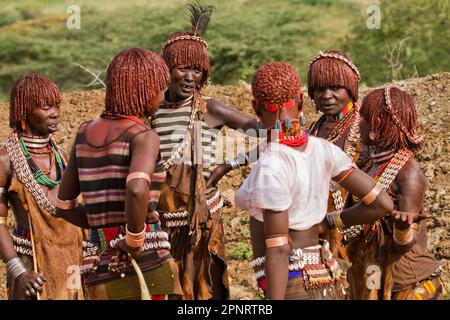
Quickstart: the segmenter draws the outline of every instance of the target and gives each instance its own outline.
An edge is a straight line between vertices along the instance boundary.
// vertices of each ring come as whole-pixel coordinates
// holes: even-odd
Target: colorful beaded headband
[[[312,63],[322,58],[333,58],[342,61],[348,65],[356,74],[358,78],[359,81],[360,79],[360,73],[356,66],[348,59],[343,56],[340,55],[335,53],[329,53],[321,51],[319,51],[319,54],[313,58],[310,62],[308,67],[310,67]]]
[[[200,36],[194,35],[182,35],[166,41],[162,44],[161,50],[161,54],[164,51],[167,46],[175,42],[185,40],[191,40],[199,42],[202,44],[208,49],[208,45]]]
[[[421,137],[415,132],[412,133],[408,131],[408,129],[403,125],[395,114],[394,110],[392,106],[392,103],[390,95],[390,90],[395,86],[389,85],[385,88],[385,92],[386,110],[390,115],[396,124],[405,134],[407,136],[408,140],[415,144],[419,144],[422,140],[422,137]]]
[[[260,108],[264,108],[269,112],[270,112],[274,113],[278,111],[280,106],[287,109],[294,107],[296,103],[298,103],[300,99],[301,92],[299,92],[295,98],[285,102],[281,104],[261,101],[254,97],[255,104]]]

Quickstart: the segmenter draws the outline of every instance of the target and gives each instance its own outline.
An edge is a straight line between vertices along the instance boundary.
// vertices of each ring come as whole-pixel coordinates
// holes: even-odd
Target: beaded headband
[[[390,90],[395,86],[389,85],[385,88],[385,92],[386,110],[390,115],[398,127],[404,132],[408,139],[410,141],[415,144],[419,144],[422,140],[422,136],[421,138],[416,132],[409,132],[407,128],[403,125],[395,114],[394,110],[392,106],[392,103],[390,95]]]
[[[319,51],[319,54],[312,59],[309,64],[308,67],[310,67],[312,63],[322,58],[331,58],[339,60],[344,62],[345,63],[354,71],[358,78],[359,81],[360,79],[360,73],[356,66],[348,59],[343,56],[340,55],[335,53],[329,53],[321,51]]]
[[[162,44],[161,51],[161,53],[163,53],[166,47],[171,44],[178,41],[189,40],[191,40],[199,42],[207,48],[205,49],[208,49],[208,45],[206,41],[201,38],[200,36],[194,35],[182,35],[166,41]]]
[[[268,102],[261,101],[259,100],[255,97],[253,97],[256,105],[260,108],[263,108],[269,112],[270,112],[274,113],[278,111],[280,107],[288,109],[294,107],[296,103],[298,103],[300,99],[300,96],[301,92],[299,92],[299,94],[293,99],[287,101],[281,104]]]

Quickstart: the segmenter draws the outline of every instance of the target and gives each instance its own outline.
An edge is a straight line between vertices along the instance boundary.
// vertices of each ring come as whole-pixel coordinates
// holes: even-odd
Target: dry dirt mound
[[[423,78],[411,79],[394,83],[412,95],[419,112],[422,132],[425,138],[422,150],[416,155],[430,183],[430,187],[425,199],[425,209],[434,216],[428,223],[429,231],[429,249],[446,265],[450,259],[450,237],[448,233],[450,226],[450,183],[449,179],[450,165],[450,91],[450,73],[441,73]],[[236,299],[256,299],[260,297],[247,262],[251,256],[248,223],[248,214],[233,207],[225,209],[224,218],[226,223],[227,245],[232,285],[232,297]],[[93,119],[100,114],[103,108],[104,91],[69,92],[64,95],[61,119],[61,130],[57,133],[56,138],[69,151],[77,129],[83,121]],[[206,94],[238,108],[248,113],[252,113],[250,88],[247,84],[238,87],[230,86],[212,86],[206,89]],[[249,173],[249,168],[233,171],[219,184],[226,197],[233,201],[234,197],[234,191],[241,185],[243,177]],[[4,115],[0,122],[0,141],[4,141],[9,131],[8,124],[8,105],[4,102],[0,107],[0,112]],[[310,99],[307,98],[304,110],[309,123],[319,117]],[[0,272],[0,299],[5,299],[5,281],[3,268]],[[361,89],[361,98],[368,92],[370,88]],[[445,280],[448,289],[450,283],[448,275]]]

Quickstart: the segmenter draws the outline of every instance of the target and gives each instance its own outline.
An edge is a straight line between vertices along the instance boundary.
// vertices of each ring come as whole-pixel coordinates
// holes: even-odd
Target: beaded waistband
[[[116,273],[128,273],[132,271],[132,267],[129,260],[123,261],[115,255],[115,250],[119,241],[119,235],[126,236],[125,227],[121,225],[112,227],[91,230],[90,237],[90,241],[83,241],[83,261],[80,274],[84,277],[94,277],[100,273],[109,273],[109,275]],[[144,244],[142,249],[144,257],[154,250],[159,250],[163,249],[170,250],[170,244],[168,234],[161,230],[160,222],[155,224],[146,224],[146,230]]]
[[[346,272],[341,269],[336,259],[334,259],[330,251],[326,242],[322,245],[318,245],[300,249],[293,249],[289,257],[289,275],[294,276],[301,276],[303,277],[306,289],[314,289],[324,285],[332,285],[340,283],[346,278]],[[260,281],[265,278],[265,271],[264,267],[265,261],[265,256],[254,259],[250,262],[250,266],[254,269],[254,277],[259,283],[263,283]],[[295,271],[299,271],[301,273],[295,273]]]
[[[162,225],[167,228],[186,226],[189,224],[189,212],[186,210],[182,211],[174,212],[160,212],[160,216]],[[206,203],[209,210],[210,217],[211,217],[224,206],[224,199],[221,195],[219,189],[214,188],[206,191],[206,199],[207,197]]]

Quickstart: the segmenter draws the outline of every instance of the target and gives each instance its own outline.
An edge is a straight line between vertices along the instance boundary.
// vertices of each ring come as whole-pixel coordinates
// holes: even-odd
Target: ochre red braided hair
[[[417,151],[421,146],[421,140],[418,134],[419,123],[417,110],[411,97],[405,92],[396,87],[390,87],[389,94],[394,117],[389,109],[386,99],[386,92],[385,88],[377,89],[370,92],[364,99],[360,110],[360,114],[369,125],[371,130],[378,134],[374,144],[383,149],[392,149],[399,150],[403,148],[407,148],[413,151]],[[393,118],[397,117],[397,121]]]
[[[152,52],[142,48],[131,48],[123,51],[116,55],[109,66],[107,72],[106,86],[105,107],[105,111],[115,114],[138,116],[142,116],[150,109],[149,101],[153,99],[163,90],[168,87],[169,79],[169,71],[163,59],[158,55]]]
[[[298,97],[301,91],[301,81],[294,67],[284,62],[274,62],[269,64],[266,64],[257,69],[252,78],[252,92],[255,99],[261,101],[268,103],[273,103],[282,104]]]
[[[314,94],[314,89],[318,88],[337,87],[341,87],[345,88],[353,101],[357,103],[358,97],[359,71],[348,56],[342,52],[337,50],[331,50],[329,51],[320,52],[310,63],[308,74],[308,94],[313,100]]]
[[[41,108],[45,106],[50,106],[59,105],[61,102],[61,94],[57,85],[51,80],[36,73],[32,73],[18,80],[13,87],[10,94],[10,122],[9,124],[11,128],[17,128],[20,124],[22,120],[27,120],[32,111],[37,108]]]

